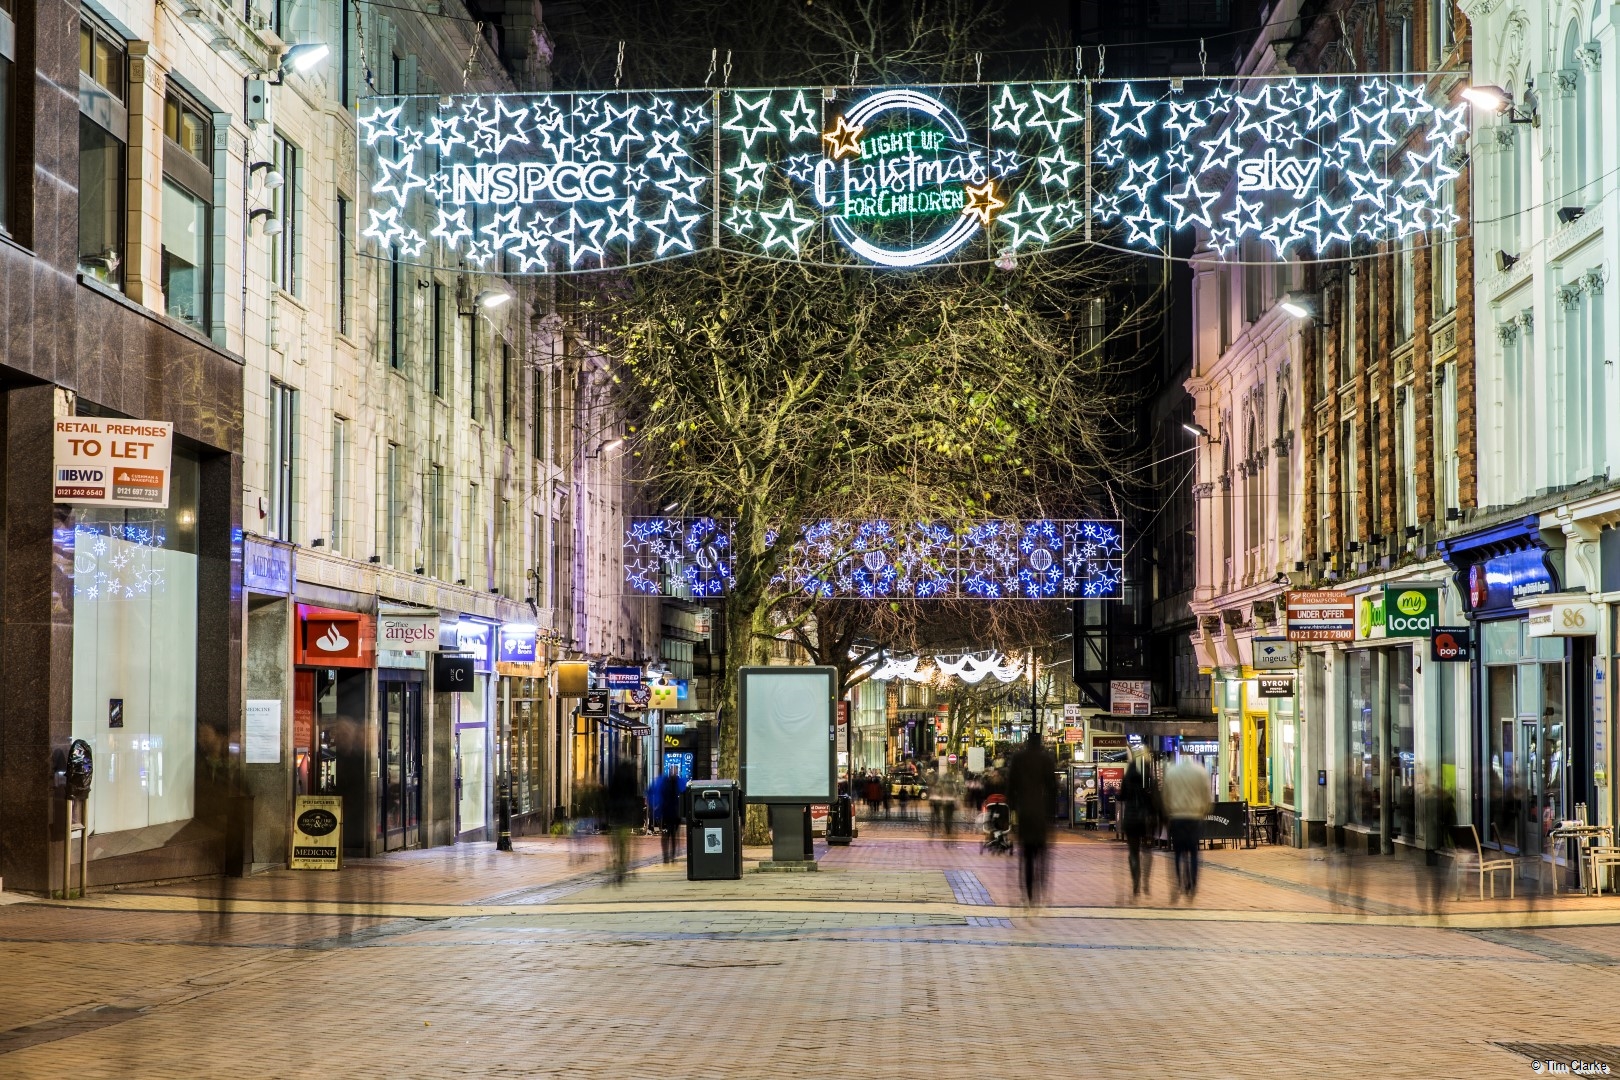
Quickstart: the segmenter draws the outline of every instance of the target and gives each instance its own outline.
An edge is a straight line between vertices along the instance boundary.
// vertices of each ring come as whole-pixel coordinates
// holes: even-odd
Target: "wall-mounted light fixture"
[[[281,85],[289,72],[308,73],[330,54],[330,47],[323,42],[307,42],[290,46],[282,55],[277,69],[273,78],[266,80],[272,85]]]
[[[1473,106],[1498,115],[1506,114],[1511,123],[1539,126],[1539,114],[1535,103],[1532,79],[1526,86],[1526,110],[1521,110],[1515,103],[1513,93],[1497,85],[1484,85],[1470,86],[1461,91],[1461,96]]]
[[[1520,256],[1511,255],[1503,250],[1497,250],[1495,258],[1497,268],[1499,272],[1507,272],[1520,260]]]
[[[249,163],[248,170],[250,179],[260,171],[266,172],[263,184],[264,190],[271,190],[282,187],[284,183],[284,176],[275,166],[274,161],[262,160]]]
[[[283,231],[283,224],[271,208],[255,208],[249,212],[250,225],[256,219],[263,218],[264,222],[261,231],[264,236],[277,236]]]
[[[1557,211],[1557,217],[1562,224],[1568,225],[1584,216],[1587,209],[1583,206],[1564,206]]]

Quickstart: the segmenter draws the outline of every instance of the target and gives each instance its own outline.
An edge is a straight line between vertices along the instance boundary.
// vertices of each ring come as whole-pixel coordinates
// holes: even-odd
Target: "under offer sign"
[[[58,503],[162,509],[168,508],[173,425],[168,422],[86,417],[60,417],[54,423],[54,501]]]
[[[1349,642],[1355,639],[1354,601],[1348,594],[1338,590],[1300,590],[1286,593],[1288,639],[1292,641],[1323,642]]]

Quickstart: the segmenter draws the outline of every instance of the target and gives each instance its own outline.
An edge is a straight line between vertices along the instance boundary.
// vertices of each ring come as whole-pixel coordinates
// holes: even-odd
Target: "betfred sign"
[[[1336,590],[1297,590],[1286,593],[1287,636],[1290,641],[1323,642],[1349,642],[1355,640],[1355,615],[1353,598],[1347,593]]]
[[[162,509],[168,508],[173,425],[167,422],[84,417],[65,417],[54,420],[53,500],[58,503]]]
[[[440,616],[436,613],[424,615],[379,615],[377,619],[377,648],[381,651],[439,652]]]

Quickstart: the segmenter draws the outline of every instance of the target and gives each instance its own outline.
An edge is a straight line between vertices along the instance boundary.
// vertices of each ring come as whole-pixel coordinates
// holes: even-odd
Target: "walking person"
[[[686,786],[679,773],[678,767],[671,766],[658,780],[658,797],[655,805],[662,836],[663,861],[667,864],[674,862],[679,850],[679,835],[683,794]]]
[[[1120,797],[1122,805],[1123,829],[1128,849],[1128,861],[1132,884],[1132,895],[1137,896],[1150,885],[1152,844],[1157,828],[1157,786],[1148,752],[1140,746],[1133,751],[1123,779]]]
[[[611,828],[610,873],[613,884],[622,885],[628,873],[630,831],[643,819],[642,798],[631,763],[620,761],[614,764],[606,790],[607,818]]]
[[[1201,838],[1202,824],[1212,805],[1210,793],[1211,780],[1207,771],[1190,755],[1182,755],[1165,771],[1161,789],[1163,808],[1168,823],[1174,856],[1177,889],[1190,900],[1196,894],[1198,869],[1198,846]]]
[[[1032,728],[1026,744],[1012,758],[1007,771],[1007,800],[1016,816],[1016,827],[1019,843],[1023,892],[1026,903],[1035,904],[1044,890],[1050,826],[1057,800],[1056,759],[1042,744],[1038,728]]]

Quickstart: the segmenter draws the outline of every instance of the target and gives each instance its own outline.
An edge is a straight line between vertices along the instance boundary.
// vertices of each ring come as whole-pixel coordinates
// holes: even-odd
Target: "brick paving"
[[[1611,1004],[1620,994],[1620,901],[1569,897],[1457,902],[1420,866],[1281,849],[1212,852],[1197,899],[1172,903],[1162,855],[1147,897],[1132,903],[1120,844],[1066,834],[1055,847],[1047,902],[1028,909],[1018,903],[1013,859],[980,853],[976,837],[931,840],[917,827],[869,823],[853,846],[823,850],[816,874],[747,873],[741,882],[694,883],[656,859],[656,840],[638,840],[632,878],[616,887],[602,874],[600,843],[525,839],[512,854],[484,846],[395,854],[328,875],[279,872],[241,881],[194,881],[97,894],[82,902],[0,905],[0,1077],[837,1077],[1249,1077],[1507,1077],[1531,1075],[1528,1055],[1574,1046],[1599,1055],[1616,1047]]]

